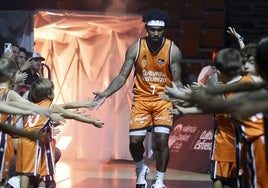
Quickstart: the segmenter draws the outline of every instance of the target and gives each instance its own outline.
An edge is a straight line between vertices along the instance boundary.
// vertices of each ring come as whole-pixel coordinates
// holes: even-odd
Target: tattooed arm
[[[182,55],[180,49],[174,44],[172,49],[171,56],[171,72],[173,80],[173,81],[177,87],[182,87],[181,76],[181,65]]]
[[[93,92],[95,95],[95,99],[94,97],[93,101],[95,104],[93,108],[92,109],[95,107],[97,108],[103,104],[105,102],[106,98],[110,96],[121,88],[125,83],[130,74],[134,64],[138,48],[138,42],[135,43],[127,49],[125,56],[125,60],[118,75],[114,78],[108,87],[102,92]]]

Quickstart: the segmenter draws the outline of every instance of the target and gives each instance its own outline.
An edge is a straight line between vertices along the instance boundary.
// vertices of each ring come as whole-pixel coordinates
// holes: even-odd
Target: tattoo
[[[171,53],[172,57],[171,68],[171,72],[173,80],[173,81],[178,87],[182,86],[181,77],[181,63],[182,57],[180,49],[176,46],[174,44],[172,51],[172,55]]]

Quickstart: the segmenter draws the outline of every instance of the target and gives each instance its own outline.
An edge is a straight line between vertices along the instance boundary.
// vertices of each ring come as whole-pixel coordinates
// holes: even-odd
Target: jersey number
[[[37,115],[32,115],[28,116],[28,126],[30,127],[34,127],[37,123],[40,117],[40,114],[35,114]],[[33,120],[34,118],[34,122]]]
[[[155,93],[156,87],[156,85],[150,85],[150,87],[152,90],[152,95],[156,94]]]

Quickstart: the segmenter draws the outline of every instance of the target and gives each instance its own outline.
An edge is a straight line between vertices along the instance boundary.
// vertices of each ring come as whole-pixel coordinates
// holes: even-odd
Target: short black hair
[[[165,22],[165,23],[169,21],[169,15],[167,11],[156,8],[153,8],[148,10],[143,14],[142,19],[142,21],[146,23],[151,20],[161,20]]]
[[[240,74],[241,74],[242,68],[241,70],[242,65],[241,56],[239,51],[233,48],[226,48],[219,50],[216,55],[214,61],[215,67],[223,74],[230,76],[236,76]]]
[[[244,47],[244,48],[240,50],[240,55],[241,53],[242,58],[250,58],[251,56],[255,57],[256,56],[257,44],[255,43],[250,43],[248,44]]]
[[[16,43],[12,43],[12,46],[14,46],[18,48],[20,48],[20,46]]]
[[[263,37],[259,42],[257,45],[256,54],[256,61],[258,73],[266,79],[267,82],[267,74],[266,74],[268,67],[268,37]]]
[[[50,99],[50,95],[51,97],[53,94],[54,89],[54,85],[52,81],[46,78],[39,78],[30,85],[29,93],[28,98],[29,101],[36,103],[40,102],[46,99]]]
[[[22,47],[20,47],[19,50],[21,52],[25,52],[23,53],[27,54],[27,52],[26,48]]]

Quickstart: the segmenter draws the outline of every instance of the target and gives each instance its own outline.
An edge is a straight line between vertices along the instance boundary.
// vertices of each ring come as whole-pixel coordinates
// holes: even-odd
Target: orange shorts
[[[268,174],[268,163],[266,159],[265,140],[264,136],[262,136],[247,144],[249,145],[248,146],[248,147],[247,156],[248,154],[247,160],[248,158],[247,165],[248,169],[251,173],[251,178],[250,176],[251,181],[251,183],[250,181],[252,187],[268,187],[268,178],[267,180]]]
[[[6,140],[6,145],[4,149],[5,151],[2,156],[4,161],[3,164],[3,165],[0,171],[1,172],[0,179],[3,180],[7,178],[8,177],[8,173],[11,166],[12,161],[14,156],[14,146],[13,141],[11,136],[5,133],[1,133],[1,134],[5,134],[5,136],[4,136]]]
[[[164,127],[171,128],[173,121],[173,114],[167,109],[172,109],[172,103],[162,100],[159,100],[155,101],[133,101],[132,110],[130,120],[130,131],[141,130],[147,130],[153,127],[154,126],[160,126]]]
[[[237,164],[234,162],[216,161],[212,161],[211,179],[213,180],[217,180],[232,181],[237,179],[238,178],[237,173]]]

